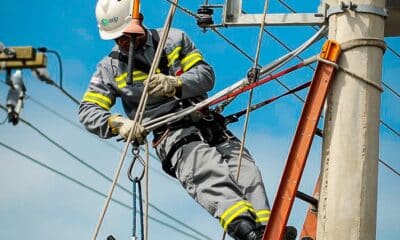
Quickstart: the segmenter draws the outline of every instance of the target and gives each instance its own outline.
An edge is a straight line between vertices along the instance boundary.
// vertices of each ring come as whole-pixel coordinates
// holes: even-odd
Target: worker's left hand
[[[161,73],[157,74],[154,74],[151,79],[148,80],[148,92],[150,95],[159,96],[163,96],[170,97],[175,96],[177,88],[180,88],[182,85],[182,81],[179,77],[166,75]]]

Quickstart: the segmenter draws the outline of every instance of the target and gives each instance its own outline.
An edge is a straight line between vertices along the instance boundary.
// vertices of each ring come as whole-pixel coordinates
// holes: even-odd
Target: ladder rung
[[[304,201],[309,203],[309,204],[313,205],[316,210],[318,206],[318,200],[315,198],[300,191],[297,191],[296,196],[298,198]]]

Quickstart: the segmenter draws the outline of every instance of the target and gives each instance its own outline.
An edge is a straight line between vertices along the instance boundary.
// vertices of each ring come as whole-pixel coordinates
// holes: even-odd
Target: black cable
[[[391,87],[386,83],[383,81],[382,80],[382,84],[388,89],[395,95],[400,98],[400,94],[397,92],[399,91],[397,91]]]
[[[45,47],[40,47],[37,49],[41,52],[44,52],[53,53],[56,57],[58,61],[59,67],[59,85],[62,90],[63,87],[63,71],[62,62],[60,54],[56,51],[54,50],[50,50]]]
[[[30,96],[28,96],[27,99],[30,100],[38,105],[47,111],[53,114],[63,120],[67,122],[78,129],[84,132],[89,134],[89,135],[97,140],[98,140],[105,144],[111,148],[119,152],[123,150],[119,148],[109,142],[108,140],[102,139],[92,134],[91,134],[78,124],[67,118],[55,110],[49,107],[37,100]],[[151,166],[149,166],[150,169],[159,175],[162,176],[167,179],[176,184],[178,184],[174,181],[165,174],[159,170]],[[160,161],[157,156],[151,153],[148,154],[155,160]]]
[[[112,179],[110,178],[105,174],[86,162],[72,153],[66,149],[60,144],[53,140],[40,130],[34,126],[29,122],[21,118],[20,117],[20,121],[28,126],[34,130],[47,140],[77,161],[105,179],[110,182],[112,182]],[[190,230],[194,232],[207,239],[211,239],[209,237],[205,235],[193,228],[184,223],[171,215],[163,211],[157,207],[153,204],[149,203],[149,205],[161,214],[170,219],[180,224]],[[133,196],[133,193],[129,190],[121,185],[117,183],[117,186],[124,191],[132,196]],[[2,105],[0,103],[0,108],[6,111],[6,108]]]
[[[400,176],[400,173],[388,164],[382,160],[380,159],[379,158],[379,162],[382,164],[391,171],[398,176]]]
[[[33,158],[28,155],[21,152],[12,147],[1,142],[0,141],[0,145],[17,154],[29,160],[50,171],[56,174],[61,176],[66,179],[92,192],[103,197],[107,197],[107,195],[92,187],[68,175],[49,166]],[[154,221],[172,229],[178,232],[194,239],[201,240],[201,239],[178,228],[174,226],[163,221],[157,219],[149,215],[149,218]],[[119,205],[128,209],[132,210],[132,207],[118,200],[112,198],[111,200]],[[207,238],[210,239],[212,238]]]
[[[75,103],[78,105],[80,104],[80,101],[74,97],[59,85],[57,83],[53,82],[51,85],[55,86],[58,89],[65,95],[69,98]]]
[[[395,55],[400,58],[400,54],[391,47],[392,46],[387,45],[387,48]]]
[[[385,122],[384,122],[381,118],[380,123],[388,129],[393,133],[399,137],[400,137],[400,133],[390,126]]]

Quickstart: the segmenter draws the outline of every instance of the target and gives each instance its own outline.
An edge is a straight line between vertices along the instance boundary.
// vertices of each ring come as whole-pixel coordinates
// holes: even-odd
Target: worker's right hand
[[[118,134],[126,140],[128,139],[128,136],[131,130],[135,124],[135,121],[129,119],[121,116],[119,115],[112,115],[112,116],[108,118],[108,124],[113,134]],[[146,140],[146,137],[147,133],[143,126],[138,123],[136,127],[135,131],[133,131],[131,141],[135,141],[140,145],[144,144]]]

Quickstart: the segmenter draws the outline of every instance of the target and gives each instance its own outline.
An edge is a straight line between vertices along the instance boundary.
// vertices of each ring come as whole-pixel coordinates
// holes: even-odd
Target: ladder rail
[[[284,232],[295,197],[304,168],[306,161],[315,133],[321,111],[326,98],[330,83],[334,76],[335,72],[335,68],[334,63],[338,60],[340,53],[340,48],[339,44],[329,39],[324,45],[320,57],[325,61],[320,61],[317,66],[310,88],[297,128],[284,170],[278,190],[271,213],[270,219],[264,233],[263,240],[282,240]],[[332,64],[327,63],[332,61]]]

